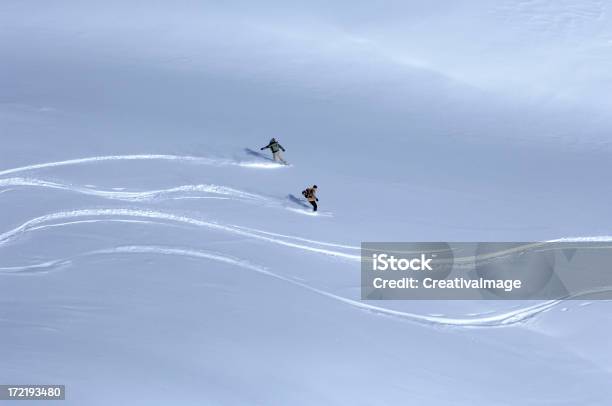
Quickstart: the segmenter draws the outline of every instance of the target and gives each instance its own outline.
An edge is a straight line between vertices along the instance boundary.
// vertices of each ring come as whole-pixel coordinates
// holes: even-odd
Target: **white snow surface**
[[[360,301],[359,245],[363,241],[486,241],[611,240],[612,219],[609,215],[611,154],[612,21],[608,2],[592,0],[386,2],[174,1],[3,0],[0,4],[0,291],[0,384],[66,384],[68,405],[612,405],[612,307],[608,301]],[[316,215],[290,198],[311,184],[319,185],[320,211]],[[275,136],[286,149],[287,167],[273,162],[259,149]]]

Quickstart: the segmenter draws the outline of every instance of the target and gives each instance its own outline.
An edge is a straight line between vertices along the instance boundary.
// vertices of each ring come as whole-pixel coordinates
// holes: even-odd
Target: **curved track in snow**
[[[235,225],[231,226],[235,228],[253,233],[267,236],[278,237],[296,241],[305,242],[321,246],[325,246],[345,249],[352,250],[360,250],[362,247],[348,245],[325,242],[293,236],[282,234],[265,231],[253,228]]]
[[[264,241],[288,247],[353,261],[360,262],[360,255],[351,254],[340,251],[336,251],[305,244],[244,230],[231,225],[227,225],[161,211],[120,208],[104,208],[100,209],[89,209],[58,212],[31,219],[11,230],[0,234],[0,245],[4,245],[26,233],[51,227],[64,226],[85,220],[91,222],[123,221],[125,219],[162,223],[182,224],[211,229]]]
[[[140,245],[131,245],[93,251],[81,254],[71,259],[49,261],[41,264],[21,267],[0,268],[0,273],[20,273],[47,272],[59,269],[71,264],[80,257],[96,255],[123,254],[150,254],[178,256],[218,261],[252,271],[290,284],[327,298],[373,314],[388,316],[433,327],[502,327],[516,325],[524,322],[543,312],[547,311],[562,302],[561,300],[546,301],[535,305],[503,312],[484,315],[473,315],[462,317],[432,316],[394,310],[343,297],[311,286],[305,283],[272,272],[263,266],[254,264],[249,261],[210,251],[192,249],[188,248]]]
[[[361,248],[356,246],[320,241],[236,225],[226,224],[160,211],[129,208],[99,208],[57,212],[31,219],[11,230],[0,234],[0,247],[27,233],[54,227],[61,227],[85,223],[113,222],[174,225],[186,225],[206,228],[296,249],[357,262],[361,260],[360,255],[353,253]],[[94,251],[76,256],[98,255],[118,253],[129,254],[151,254],[182,256],[219,261],[253,271],[291,284],[328,298],[368,312],[395,317],[432,326],[495,327],[514,325],[525,321],[558,305],[563,300],[550,300],[535,305],[499,313],[452,317],[417,314],[384,308],[334,294],[270,271],[265,267],[253,264],[248,261],[213,252],[183,248],[135,245]],[[211,184],[183,185],[166,189],[142,191],[106,190],[49,181],[28,177],[13,177],[0,180],[0,188],[7,188],[0,193],[15,187],[37,187],[62,190],[109,199],[126,201],[135,203],[167,199],[206,198],[200,194],[212,194],[232,199],[260,202],[266,204],[283,205],[270,198],[228,187]],[[93,157],[37,164],[0,171],[0,176],[58,167],[112,161],[135,161],[158,160],[219,166],[234,166],[252,168],[281,168],[279,164],[186,156],[166,155],[118,155]],[[32,274],[62,269],[71,264],[74,259],[53,260],[38,264],[0,268],[0,274]],[[553,240],[539,244],[563,241],[611,241],[611,237],[582,237]]]
[[[188,198],[196,198],[201,193],[220,195],[230,198],[266,202],[271,199],[259,195],[220,185],[208,184],[183,185],[171,188],[145,191],[102,190],[91,187],[87,187],[63,183],[53,182],[35,178],[6,178],[0,180],[0,188],[17,187],[30,187],[54,189],[66,191],[109,199],[133,202],[142,202],[158,200]]]
[[[311,209],[291,208],[291,203],[284,200],[257,194],[222,185],[210,184],[193,184],[181,185],[163,189],[136,191],[125,190],[125,188],[99,189],[92,185],[78,185],[30,177],[12,177],[0,179],[0,194],[21,187],[26,187],[56,190],[113,200],[125,201],[134,203],[170,200],[203,199],[217,199],[238,201],[258,204],[266,207],[279,208],[300,214],[330,217],[334,214],[327,212],[321,212],[313,213]]]
[[[50,271],[55,270],[61,267],[69,265],[72,262],[69,260],[52,260],[41,263],[22,266],[0,267],[0,274],[25,274],[46,273]]]
[[[8,169],[0,170],[0,176],[12,175],[12,174],[56,167],[70,166],[111,161],[168,161],[209,165],[216,166],[231,166],[260,169],[276,169],[286,167],[283,165],[272,162],[246,161],[237,161],[228,159],[173,155],[157,154],[139,154],[137,155],[122,155],[98,156],[59,161],[36,164]]]

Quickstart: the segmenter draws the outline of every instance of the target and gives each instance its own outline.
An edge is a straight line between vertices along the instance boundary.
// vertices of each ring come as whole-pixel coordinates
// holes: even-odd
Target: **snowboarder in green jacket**
[[[283,158],[280,151],[286,152],[285,151],[285,150],[281,144],[279,144],[275,138],[272,138],[267,146],[260,148],[260,150],[268,149],[268,148],[272,151],[273,155],[273,158],[275,162],[279,162],[279,161],[286,165],[287,165],[287,163]]]

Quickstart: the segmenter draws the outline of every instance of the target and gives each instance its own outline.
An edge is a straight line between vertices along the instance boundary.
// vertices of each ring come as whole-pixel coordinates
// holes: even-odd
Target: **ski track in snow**
[[[287,210],[300,214],[310,216],[317,217],[321,216],[322,217],[333,217],[333,213],[324,211],[319,211],[315,212],[309,209],[303,209],[290,207],[286,207]]]
[[[4,267],[0,267],[0,273],[9,274],[25,274],[46,273],[71,264],[71,260],[51,260],[43,263],[21,266]]]
[[[214,197],[188,196],[193,193],[210,193],[226,196],[226,200],[232,199],[253,202],[258,202],[271,207],[277,207],[303,215],[329,217],[333,217],[333,213],[329,212],[314,213],[309,210],[302,210],[291,207],[282,201],[224,186],[211,184],[189,185],[183,185],[167,189],[135,192],[125,191],[125,188],[117,187],[110,190],[101,190],[92,185],[79,186],[54,182],[33,178],[16,177],[14,178],[0,179],[0,187],[8,188],[0,192],[0,194],[9,191],[11,186],[32,187],[46,188],[66,191],[104,198],[134,202],[142,202],[167,199],[177,200],[194,199],[214,199]],[[2,170],[0,176],[3,176],[51,168],[114,161],[155,161],[155,160],[202,164],[221,167],[226,166],[233,166],[257,169],[276,169],[289,166],[273,162],[241,161],[226,159],[191,156],[185,156],[161,154],[140,154],[136,155],[121,155],[99,156],[36,164]]]
[[[48,272],[73,263],[75,258],[96,255],[121,254],[147,254],[170,255],[212,260],[240,267],[290,284],[327,298],[373,314],[388,316],[432,327],[504,327],[523,323],[531,319],[535,316],[549,310],[563,301],[559,300],[546,301],[535,305],[503,312],[484,315],[467,315],[470,317],[448,317],[441,315],[425,315],[394,310],[369,304],[334,294],[311,286],[305,283],[271,272],[265,267],[257,265],[245,260],[214,252],[174,247],[150,246],[143,246],[133,245],[93,251],[79,255],[72,259],[50,261],[37,265],[31,265],[23,267],[0,268],[0,272],[16,273],[20,271],[27,272]]]
[[[102,190],[91,187],[84,187],[73,185],[48,181],[34,178],[8,178],[4,179],[0,179],[0,188],[13,186],[47,188],[67,191],[109,199],[133,202],[144,202],[157,200],[170,199],[201,198],[201,196],[188,196],[194,193],[203,193],[216,194],[240,199],[266,202],[270,200],[266,197],[219,185],[211,184],[184,185],[166,189],[136,192],[125,191],[123,188],[115,188],[112,190]]]
[[[319,241],[234,225],[226,225],[161,211],[110,208],[106,209],[87,209],[53,213],[32,219],[15,228],[0,235],[0,246],[8,243],[25,233],[55,227],[62,227],[76,224],[108,222],[175,225],[185,224],[229,233],[315,253],[360,262],[360,255],[319,247],[327,247],[345,250],[359,250],[361,247]],[[254,265],[247,261],[212,252],[188,249],[148,246],[129,246],[90,252],[79,256],[117,253],[175,255],[214,260],[238,266],[294,285],[320,295],[372,313],[395,317],[434,326],[491,327],[509,326],[521,323],[559,304],[563,300],[552,300],[502,313],[472,314],[462,318],[452,318],[441,315],[422,315],[394,310],[372,305],[318,289],[307,284],[269,271],[265,267]],[[200,196],[191,194],[205,193],[223,196],[218,198],[255,201],[276,205],[291,209],[266,197],[215,184],[184,185],[166,189],[134,192],[119,188],[105,190],[59,183],[33,178],[18,178],[0,179],[0,187],[8,188],[4,192],[15,186],[38,187],[62,190],[109,199],[137,202],[167,199],[214,198],[209,196]],[[279,168],[283,166],[275,163],[245,162],[189,156],[163,155],[116,155],[84,158],[30,165],[0,171],[0,176],[49,168],[110,161],[127,161],[160,160],[194,163],[217,166],[235,166],[251,168]],[[39,264],[0,268],[0,274],[38,274],[64,268],[72,263],[71,259],[47,261]],[[556,239],[548,242],[587,241],[612,241],[612,236],[582,237]]]
[[[0,246],[6,244],[27,232],[53,227],[69,225],[73,221],[65,221],[59,224],[53,222],[57,220],[77,220],[89,217],[88,221],[94,222],[121,221],[121,217],[134,218],[162,224],[168,222],[202,227],[260,240],[289,247],[353,261],[360,261],[360,255],[351,254],[307,245],[254,232],[250,232],[236,227],[166,212],[147,210],[112,208],[104,209],[87,209],[53,213],[32,219],[15,228],[0,235]],[[99,217],[110,217],[99,219],[92,219]]]
[[[139,155],[123,155],[99,156],[82,158],[60,161],[36,164],[8,169],[0,171],[0,176],[4,176],[18,173],[50,168],[111,161],[137,161],[158,160],[201,164],[215,166],[233,166],[260,169],[276,169],[285,167],[286,166],[271,162],[245,161],[238,161],[227,159],[219,159],[203,157],[156,154],[141,154]]]
[[[277,237],[314,244],[324,246],[339,248],[354,250],[360,250],[360,246],[354,246],[339,244],[318,241],[299,237],[270,232],[252,228],[241,226],[236,225],[232,225],[232,227],[243,230],[251,232],[270,236]]]
[[[310,210],[303,210],[290,207],[284,200],[264,196],[221,185],[211,184],[197,184],[183,185],[164,189],[140,191],[127,191],[126,188],[118,187],[107,190],[99,189],[91,184],[82,186],[65,183],[55,182],[37,178],[16,177],[0,179],[0,189],[7,188],[0,190],[0,194],[12,190],[16,187],[25,187],[44,188],[64,191],[107,199],[134,202],[150,202],[166,200],[211,199],[232,200],[260,204],[267,207],[281,208],[289,211],[307,215],[330,217],[334,215],[330,212],[322,212],[314,213]],[[213,194],[219,196],[203,196],[199,194]]]
[[[469,314],[465,317],[447,317],[443,315],[425,315],[390,309],[343,297],[311,286],[307,284],[272,272],[262,266],[252,264],[248,261],[205,251],[189,249],[148,246],[129,246],[95,251],[79,255],[79,257],[96,254],[127,253],[154,253],[166,255],[178,255],[215,260],[242,267],[291,284],[328,298],[368,312],[397,318],[431,326],[484,327],[503,327],[522,323],[562,303],[564,299],[544,301],[538,304],[501,313],[477,314]],[[0,246],[14,240],[24,233],[55,227],[60,227],[83,223],[116,222],[172,225],[187,224],[232,233],[294,248],[360,262],[360,256],[291,242],[286,240],[306,242],[314,245],[335,247],[354,250],[358,247],[317,241],[244,227],[220,224],[164,212],[127,209],[89,209],[55,213],[32,219],[13,229],[0,235]],[[44,273],[63,268],[73,263],[73,259],[50,260],[40,264],[0,268],[0,274],[30,274]],[[566,238],[553,241],[611,241],[611,237],[592,237]],[[57,223],[56,220],[71,220]],[[94,217],[109,217],[101,219]]]

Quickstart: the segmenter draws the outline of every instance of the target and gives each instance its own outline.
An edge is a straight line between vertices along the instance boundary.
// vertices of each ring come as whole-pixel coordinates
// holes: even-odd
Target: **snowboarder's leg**
[[[309,201],[313,207],[313,211],[316,212],[318,207],[316,201]]]
[[[287,163],[283,158],[280,151],[278,151],[274,153],[274,159],[275,161],[279,161],[286,165],[287,165]]]

